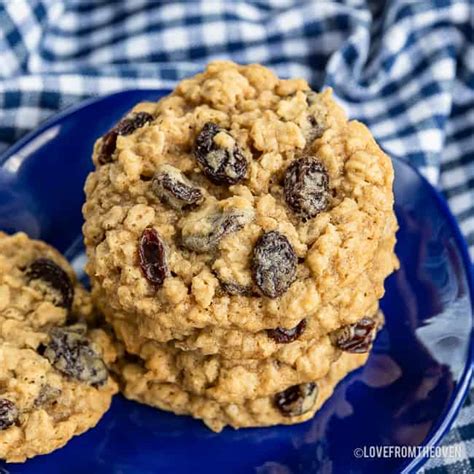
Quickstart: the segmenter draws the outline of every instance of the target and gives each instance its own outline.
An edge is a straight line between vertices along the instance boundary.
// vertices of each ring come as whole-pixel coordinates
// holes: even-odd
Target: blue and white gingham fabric
[[[316,88],[330,85],[351,116],[367,123],[383,148],[391,155],[401,157],[415,164],[431,182],[444,192],[474,253],[474,6],[471,0],[383,0],[305,1],[292,0],[163,2],[148,0],[0,0],[0,152],[56,111],[85,98],[127,88],[174,86],[179,79],[197,72],[211,59],[230,58],[241,63],[258,62],[271,66],[280,76],[303,76]],[[474,472],[474,390],[444,443],[461,445],[461,458],[431,459],[427,472]]]

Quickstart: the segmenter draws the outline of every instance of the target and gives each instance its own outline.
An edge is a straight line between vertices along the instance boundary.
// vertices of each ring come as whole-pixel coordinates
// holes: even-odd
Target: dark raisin
[[[174,209],[179,210],[200,203],[204,197],[200,188],[195,186],[183,175],[179,169],[169,165],[162,165],[154,177],[152,186],[155,193],[160,199]]]
[[[153,116],[146,112],[137,112],[139,113],[134,113],[122,119],[119,123],[115,125],[114,129],[118,135],[122,135],[124,136],[132,134],[136,130],[142,127],[147,123],[153,120]]]
[[[268,336],[273,339],[278,343],[289,343],[294,341],[299,338],[304,331],[306,327],[306,321],[304,318],[298,325],[293,328],[289,329],[281,328],[271,329],[267,330]]]
[[[18,410],[15,404],[11,401],[5,398],[0,398],[0,430],[4,430],[14,424],[18,418],[19,414]]]
[[[211,214],[199,219],[199,226],[196,226],[194,221],[191,221],[189,227],[185,225],[182,230],[181,241],[183,246],[197,253],[203,253],[215,251],[221,239],[226,235],[239,230],[246,224],[253,219],[253,213],[248,210],[231,209],[224,212],[218,212]]]
[[[275,406],[279,409],[283,416],[291,417],[295,416],[299,416],[309,411],[314,407],[318,393],[318,386],[314,383],[310,382],[292,386],[281,392],[276,394],[274,400]]]
[[[26,271],[26,275],[29,280],[41,280],[47,283],[52,288],[59,293],[61,297],[57,305],[70,309],[72,305],[74,297],[74,287],[68,274],[57,264],[53,260],[46,258],[39,258],[30,264]]]
[[[272,231],[262,235],[257,242],[254,249],[252,267],[255,280],[257,285],[263,294],[271,298],[275,298],[284,294],[296,278],[297,262],[297,257],[292,246],[286,237],[282,234],[276,231]]]
[[[229,134],[228,132],[214,123],[209,122],[205,124],[201,131],[196,138],[194,152],[195,157],[201,169],[206,177],[215,184],[220,185],[226,184],[229,185],[242,181],[245,177],[247,170],[247,162],[239,146],[234,142],[230,148],[223,148],[216,144],[214,140],[215,136],[221,132]]]
[[[377,323],[374,318],[364,317],[361,320],[354,324],[347,325],[337,330],[332,332],[330,336],[333,343],[336,346],[341,350],[353,353],[363,353],[368,352],[376,334]]]
[[[242,285],[235,283],[225,282],[221,282],[221,287],[224,292],[231,295],[236,295],[249,296],[253,295],[252,287]]]
[[[145,277],[150,283],[156,286],[161,286],[168,275],[168,271],[165,252],[165,247],[157,231],[153,228],[145,228],[139,241],[139,263]]]
[[[46,346],[43,355],[51,364],[57,370],[71,377],[94,386],[102,385],[107,380],[108,372],[104,362],[91,346],[89,341],[85,337],[74,330],[70,330],[66,327],[52,329],[50,333],[50,341]]]
[[[328,189],[329,181],[327,172],[322,163],[313,157],[309,156],[295,160],[286,170],[284,181],[284,190],[286,203],[296,214],[300,215],[302,219],[307,219],[312,218],[327,208],[329,200],[329,194]]]
[[[145,112],[140,112],[132,114],[125,117],[121,120],[102,137],[101,147],[98,158],[99,164],[104,164],[110,162],[113,154],[116,148],[117,137],[129,135],[149,122],[153,120],[153,116]]]

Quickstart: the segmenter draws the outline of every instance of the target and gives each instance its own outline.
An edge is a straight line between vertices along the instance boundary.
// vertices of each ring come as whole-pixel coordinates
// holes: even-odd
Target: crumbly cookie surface
[[[397,264],[393,249],[395,242],[394,231],[396,223],[393,219],[393,226],[388,226],[387,237],[381,241],[371,264],[358,278],[349,285],[341,289],[338,295],[330,302],[321,306],[316,312],[293,328],[268,329],[254,333],[236,328],[207,327],[199,330],[193,330],[190,335],[184,336],[180,333],[175,336],[172,331],[163,332],[161,326],[156,326],[153,318],[134,319],[123,313],[115,312],[110,320],[120,338],[125,341],[128,352],[139,353],[140,346],[150,341],[161,342],[169,342],[170,346],[185,351],[195,351],[202,355],[217,355],[226,359],[262,359],[271,357],[275,360],[283,362],[288,361],[286,354],[291,353],[293,360],[301,356],[314,341],[344,325],[354,323],[363,317],[376,313],[379,299],[384,295],[384,280]],[[97,300],[103,311],[107,312],[107,298],[98,298]]]
[[[318,319],[314,316],[307,319],[303,328],[294,333],[269,330],[254,334],[237,330],[233,332],[216,328],[212,331],[203,331],[198,335],[179,341],[170,341],[166,344],[157,342],[152,333],[143,333],[143,321],[137,322],[125,317],[112,319],[112,324],[119,339],[124,342],[127,352],[141,357],[147,367],[153,367],[160,382],[179,384],[186,391],[225,403],[240,403],[245,399],[266,396],[295,384],[314,381],[326,375],[331,365],[342,353],[327,334],[338,329],[338,325],[321,334],[318,330]],[[383,277],[393,269],[385,265],[393,251],[393,237],[381,244],[370,271],[362,275],[356,288],[347,287],[348,293],[341,293],[341,301],[350,303],[346,310],[350,312],[351,325],[366,316],[377,314],[378,301],[383,293]],[[340,307],[336,306],[325,309],[324,317],[340,311]],[[363,278],[368,282],[365,286],[359,285]],[[151,324],[144,326],[153,329]]]
[[[286,347],[267,359],[233,359],[223,358],[218,355],[203,356],[195,351],[183,351],[174,348],[169,344],[160,344],[150,340],[138,347],[131,345],[135,341],[127,336],[134,329],[124,321],[115,326],[117,336],[125,342],[125,348],[131,353],[140,357],[143,361],[146,368],[154,373],[155,382],[176,384],[189,393],[214,400],[220,403],[243,403],[247,400],[270,396],[291,386],[311,382],[316,382],[326,376],[334,362],[340,358],[344,351],[344,344],[338,346],[338,340],[333,334],[324,336],[320,339],[303,342],[298,341]],[[372,322],[367,326],[367,330],[358,341],[360,351],[368,352],[377,331],[382,326],[382,317],[374,313]],[[359,352],[350,348],[353,355]]]
[[[342,289],[356,280],[370,265],[388,222],[393,219],[392,168],[389,158],[379,149],[368,130],[360,123],[347,121],[341,109],[332,101],[330,91],[314,94],[304,80],[281,80],[260,65],[240,66],[225,61],[210,64],[204,73],[181,82],[172,94],[156,103],[140,103],[127,118],[95,144],[94,159],[96,170],[87,178],[84,235],[89,258],[88,269],[97,298],[107,302],[107,317],[125,313],[130,320],[152,320],[153,330],[161,340],[180,338],[202,328],[236,329],[252,332],[278,327],[291,328],[332,301]],[[338,316],[340,325],[351,322],[341,312]]]
[[[0,458],[12,462],[21,462],[36,455],[48,453],[66,444],[69,439],[96,425],[109,406],[117,387],[109,375],[105,364],[115,359],[115,350],[108,335],[101,329],[87,329],[86,322],[92,323],[94,316],[90,296],[76,281],[71,268],[62,256],[48,245],[31,239],[21,233],[10,236],[0,232]]]
[[[191,415],[202,420],[212,430],[219,432],[227,425],[237,428],[259,426],[267,426],[279,424],[293,424],[302,422],[312,418],[322,405],[332,394],[336,386],[346,375],[364,364],[367,359],[367,353],[359,354],[351,354],[343,353],[332,365],[326,376],[314,384],[304,384],[292,387],[275,395],[256,398],[240,403],[219,403],[214,400],[187,392],[181,385],[174,383],[166,383],[157,378],[156,372],[138,363],[128,363],[123,361],[119,369],[124,395],[128,398],[182,415]]]

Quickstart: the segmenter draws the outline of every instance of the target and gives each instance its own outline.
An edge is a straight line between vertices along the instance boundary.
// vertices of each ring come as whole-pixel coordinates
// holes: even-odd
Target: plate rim
[[[0,168],[12,156],[49,128],[59,124],[63,120],[83,109],[110,98],[126,94],[149,93],[155,93],[163,96],[172,92],[170,88],[146,88],[129,88],[116,91],[107,94],[91,97],[68,106],[52,115],[31,131],[27,133],[0,154]],[[439,445],[443,438],[451,428],[460,411],[469,392],[473,375],[474,353],[474,332],[472,324],[469,346],[464,368],[454,393],[451,398],[450,406],[442,419],[428,435],[426,440],[420,445],[428,451]],[[471,308],[471,321],[474,321],[474,268],[469,255],[468,246],[457,221],[450,208],[447,201],[439,190],[432,185],[414,165],[402,158],[386,153],[390,158],[410,168],[423,183],[442,213],[446,218],[453,232],[455,241],[459,250],[469,289]],[[400,474],[409,474],[420,468],[428,461],[429,457],[420,453],[419,455],[401,466]]]

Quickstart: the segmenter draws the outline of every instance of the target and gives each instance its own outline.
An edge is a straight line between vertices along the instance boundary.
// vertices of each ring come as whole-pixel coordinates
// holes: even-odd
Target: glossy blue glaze
[[[112,408],[96,428],[73,440],[64,448],[50,455],[34,459],[23,465],[0,465],[6,472],[15,473],[157,473],[281,473],[412,472],[424,459],[358,459],[352,454],[355,447],[382,445],[417,445],[438,443],[451,424],[469,387],[472,355],[472,287],[469,258],[459,230],[445,203],[435,190],[409,166],[394,159],[396,208],[400,224],[397,248],[402,268],[388,279],[383,306],[387,321],[367,365],[341,382],[333,396],[313,420],[297,426],[239,430],[226,429],[222,434],[212,433],[198,421],[145,407],[116,397]],[[80,237],[84,179],[92,168],[90,156],[94,139],[103,133],[137,101],[157,99],[164,91],[127,91],[85,103],[58,116],[21,141],[0,160],[0,228],[10,232],[21,230],[50,242],[74,260],[83,252]]]

